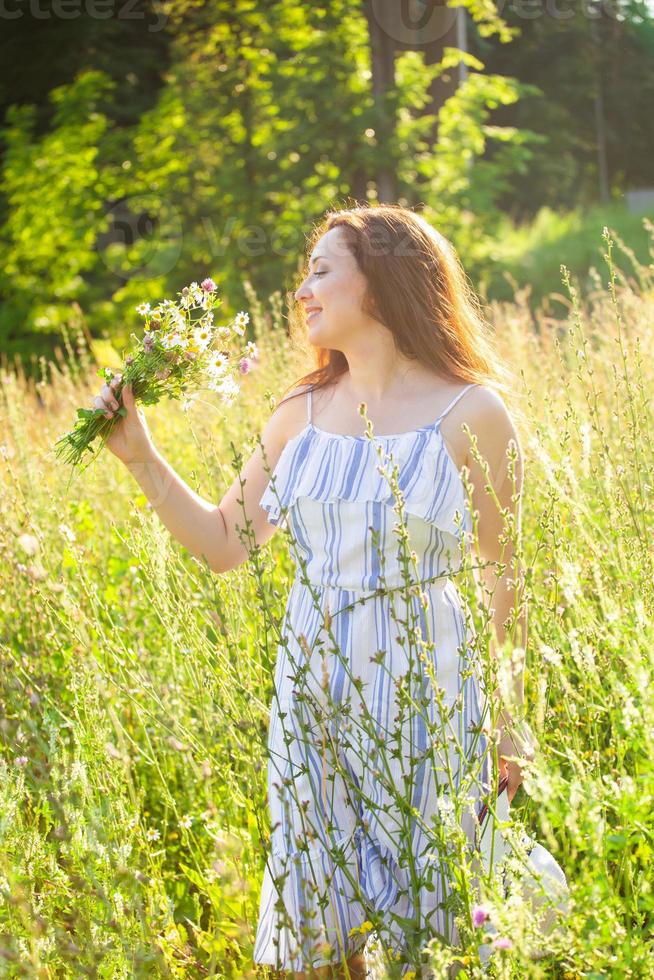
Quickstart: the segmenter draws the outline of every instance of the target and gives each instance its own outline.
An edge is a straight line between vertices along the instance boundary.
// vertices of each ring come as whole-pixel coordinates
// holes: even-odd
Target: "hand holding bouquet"
[[[125,360],[124,370],[116,375],[108,367],[97,372],[106,381],[91,409],[78,409],[75,427],[55,444],[56,455],[73,466],[78,466],[86,453],[94,454],[91,446],[99,435],[101,442],[90,463],[105,445],[126,464],[141,457],[152,443],[144,416],[135,403],[155,404],[165,396],[177,399],[188,393],[207,389],[217,391],[226,403],[231,403],[240,390],[232,368],[237,361],[239,373],[247,373],[258,356],[256,345],[251,341],[238,353],[231,352],[235,337],[242,337],[249,319],[248,313],[240,312],[229,326],[214,327],[214,311],[220,304],[213,279],[207,278],[200,284],[194,282],[180,292],[178,301],[164,300],[152,310],[147,303],[136,308],[145,319],[145,332],[141,340],[132,333],[133,346]]]

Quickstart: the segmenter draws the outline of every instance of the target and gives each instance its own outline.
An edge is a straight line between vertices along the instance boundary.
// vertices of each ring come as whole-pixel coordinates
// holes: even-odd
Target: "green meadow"
[[[88,343],[82,330],[68,332],[54,362],[40,361],[34,378],[5,359],[0,372],[0,611],[0,976],[37,978],[266,977],[275,973],[251,962],[269,830],[266,806],[266,740],[278,630],[294,568],[283,532],[239,567],[218,577],[174,541],[121,463],[107,451],[68,485],[69,471],[55,459],[53,445],[72,425],[77,406],[90,406],[111,351]],[[458,878],[462,939],[459,949],[432,949],[433,968],[457,969],[459,978],[644,978],[652,975],[654,956],[654,462],[652,393],[654,389],[653,265],[624,259],[611,236],[597,231],[596,247],[606,255],[594,288],[582,297],[562,268],[555,319],[545,304],[533,312],[523,294],[487,306],[498,350],[521,379],[514,401],[523,414],[519,429],[525,460],[522,529],[529,617],[524,700],[537,751],[510,809],[530,834],[549,849],[565,872],[570,889],[570,911],[547,957],[531,958],[519,909],[497,901],[497,923],[513,943],[482,965],[478,953],[482,930],[471,929],[465,874]],[[144,409],[155,442],[168,461],[199,495],[217,504],[255,447],[258,434],[287,384],[312,366],[311,350],[287,336],[279,294],[266,304],[251,296],[251,337],[260,349],[260,364],[242,379],[242,394],[229,409],[212,397]],[[480,623],[483,611],[467,569],[457,582]],[[395,977],[391,955],[379,949],[371,958],[375,978]]]

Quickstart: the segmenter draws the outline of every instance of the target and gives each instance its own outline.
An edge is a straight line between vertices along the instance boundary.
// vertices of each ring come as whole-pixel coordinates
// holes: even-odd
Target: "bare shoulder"
[[[264,427],[262,434],[263,442],[269,442],[279,453],[283,449],[287,442],[301,431],[307,420],[307,392],[311,385],[302,385],[290,392],[278,402]]]
[[[457,433],[463,433],[462,445],[466,447],[465,465],[472,471],[479,466],[472,454],[472,440],[463,429],[464,424],[470,429],[471,436],[475,437],[478,453],[489,463],[489,471],[494,481],[503,477],[502,469],[507,465],[507,453],[512,445],[517,451],[519,464],[523,458],[518,434],[514,420],[504,400],[498,392],[488,386],[478,385],[473,388],[462,397],[449,414],[449,423]]]

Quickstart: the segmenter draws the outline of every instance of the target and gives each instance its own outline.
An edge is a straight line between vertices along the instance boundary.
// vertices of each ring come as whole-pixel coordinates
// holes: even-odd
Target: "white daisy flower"
[[[215,389],[227,403],[231,403],[237,396],[240,391],[240,387],[232,376],[228,375],[221,381]]]
[[[158,829],[153,828],[149,828],[146,832],[146,839],[149,841],[155,841],[160,839],[160,833]]]
[[[212,338],[212,334],[210,328],[206,326],[196,327],[193,334],[195,343],[196,343],[200,350],[205,350],[209,345]]]
[[[189,815],[185,815],[180,821],[180,826],[185,829],[189,829],[192,825],[193,821],[193,817]]]
[[[242,311],[237,314],[234,323],[234,331],[240,335],[243,335],[245,331],[245,328],[249,322],[249,313]]]
[[[175,347],[187,348],[188,344],[188,340],[177,333],[175,333],[162,339],[162,345],[168,349]]]
[[[227,368],[229,363],[229,358],[223,352],[216,351],[211,356],[207,365],[207,369],[210,373],[218,375],[223,374]]]
[[[150,314],[151,308],[149,303],[141,303],[136,308],[137,313],[143,316]]]

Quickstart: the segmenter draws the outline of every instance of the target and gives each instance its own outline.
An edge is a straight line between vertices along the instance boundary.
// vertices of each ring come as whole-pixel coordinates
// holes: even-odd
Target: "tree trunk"
[[[397,181],[389,151],[390,142],[394,134],[396,122],[393,110],[388,106],[387,93],[392,92],[395,86],[395,55],[396,41],[393,25],[396,20],[397,0],[364,0],[364,12],[368,22],[371,56],[372,84],[374,100],[377,112],[376,138],[379,149],[379,158],[375,176],[377,187],[378,199],[380,203],[395,203],[397,196]]]
[[[465,33],[459,29],[465,25],[465,8],[448,7],[446,0],[398,0],[398,4],[406,17],[407,39],[402,48],[424,52],[425,65],[434,65],[442,60],[446,47],[459,47],[465,44]],[[459,67],[447,71],[433,80],[428,91],[430,98],[421,114],[433,114],[435,118],[434,127],[427,142],[432,146],[438,141],[438,114],[442,106],[455,92],[459,83]]]

